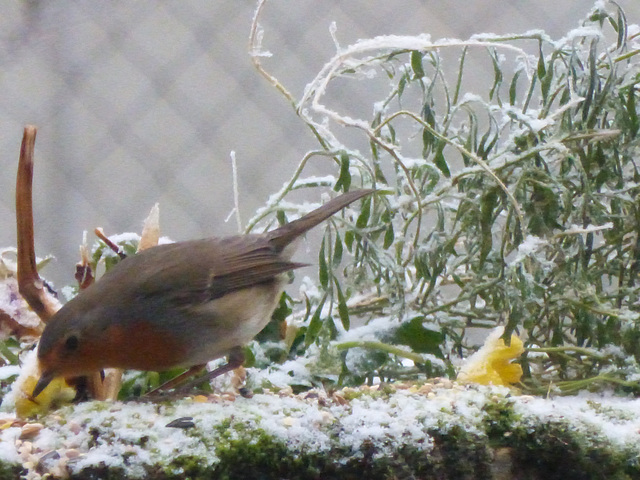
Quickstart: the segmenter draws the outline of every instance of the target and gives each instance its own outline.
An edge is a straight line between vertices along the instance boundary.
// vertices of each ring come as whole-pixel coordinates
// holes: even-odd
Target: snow
[[[12,377],[12,376],[16,376],[20,373],[21,369],[20,366],[16,365],[5,365],[1,367],[0,368],[0,381],[4,381]]]
[[[585,393],[577,396],[556,398],[552,401],[536,397],[527,397],[526,401],[514,402],[515,413],[522,415],[522,421],[533,425],[543,422],[568,422],[578,429],[586,433],[591,432],[603,437],[612,444],[624,448],[638,445],[640,438],[640,400],[621,398],[609,394],[597,395]]]
[[[444,379],[420,385],[404,384],[343,389],[332,394],[318,388],[295,396],[286,388],[278,392],[257,393],[251,399],[224,393],[182,399],[172,402],[87,402],[63,408],[40,419],[41,429],[32,439],[21,439],[24,427],[14,426],[0,430],[0,460],[12,464],[22,464],[31,469],[29,478],[36,478],[35,465],[55,471],[78,473],[85,468],[107,466],[119,468],[130,478],[143,478],[152,467],[180,470],[175,461],[196,457],[205,465],[216,465],[220,460],[216,451],[229,447],[229,442],[239,441],[254,442],[263,434],[285,444],[291,452],[348,452],[342,462],[372,451],[375,459],[393,454],[400,446],[407,445],[429,452],[434,444],[429,432],[435,430],[445,434],[455,426],[481,438],[486,437],[488,406],[499,403],[514,409],[513,427],[534,428],[542,424],[560,423],[585,434],[585,440],[601,446],[603,442],[623,448],[636,448],[640,441],[640,400],[617,397],[609,393],[600,394],[586,393],[571,397],[546,398],[517,395],[517,391],[504,387],[463,386]],[[190,416],[194,426],[187,429],[166,427],[171,421]],[[53,450],[59,454],[43,463],[40,458]],[[11,420],[11,414],[4,413],[0,415],[0,424]],[[257,373],[249,368],[250,377]]]
[[[36,313],[29,308],[26,302],[19,294],[19,287],[16,277],[8,277],[0,280],[0,311],[4,312],[12,318],[15,322],[24,327],[31,328],[37,327],[40,323],[40,320]]]

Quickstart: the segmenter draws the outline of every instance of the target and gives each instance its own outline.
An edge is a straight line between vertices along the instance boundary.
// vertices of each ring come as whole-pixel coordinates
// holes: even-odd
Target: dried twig
[[[32,186],[35,138],[37,130],[35,126],[25,126],[19,160],[16,188],[17,250],[17,274],[20,293],[29,305],[44,322],[48,321],[59,307],[59,303],[46,289],[42,280],[37,271],[34,241],[34,233],[32,199]]]
[[[44,322],[48,321],[60,307],[58,302],[47,290],[37,270],[34,241],[34,234],[32,188],[35,138],[37,130],[35,126],[25,126],[19,160],[16,187],[17,252],[17,272],[19,291],[29,305]],[[98,399],[105,399],[100,372],[88,377],[88,390],[92,397]]]
[[[85,233],[83,243],[80,247],[81,260],[76,266],[76,272],[75,277],[81,290],[85,289],[94,283],[95,279],[91,266],[90,261],[88,248],[86,242],[86,231]]]
[[[95,235],[101,240],[115,253],[122,259],[126,258],[126,255],[119,246],[110,240],[104,233],[102,228],[99,227],[94,230]]]

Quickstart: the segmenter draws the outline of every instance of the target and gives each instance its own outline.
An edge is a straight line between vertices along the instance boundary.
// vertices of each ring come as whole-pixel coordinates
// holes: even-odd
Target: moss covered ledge
[[[10,415],[4,414],[0,446],[1,478],[37,477],[58,478],[231,478],[341,478],[536,479],[640,478],[640,400],[593,394],[549,399],[515,395],[506,388],[455,385],[445,380],[417,386],[386,386],[382,388],[345,389],[332,394],[316,390],[297,395],[288,392],[255,394],[252,398],[216,395],[186,399],[171,403],[123,403],[89,402],[58,410],[30,424],[12,424]]]

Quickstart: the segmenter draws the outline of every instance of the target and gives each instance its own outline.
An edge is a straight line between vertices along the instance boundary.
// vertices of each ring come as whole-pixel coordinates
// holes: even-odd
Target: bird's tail
[[[269,232],[270,242],[277,250],[282,250],[297,238],[326,219],[345,207],[359,199],[374,192],[374,189],[360,189],[350,191],[339,196],[331,200],[315,210],[300,218]]]

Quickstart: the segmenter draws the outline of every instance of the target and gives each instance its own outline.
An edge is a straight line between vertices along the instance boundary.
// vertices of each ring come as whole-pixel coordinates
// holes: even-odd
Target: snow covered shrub
[[[524,337],[527,350],[522,358],[527,389],[547,390],[550,384],[569,390],[607,381],[631,387],[640,372],[639,277],[640,262],[639,144],[640,28],[627,24],[624,14],[614,3],[598,2],[580,26],[556,41],[540,30],[505,36],[477,35],[467,40],[447,39],[434,42],[429,36],[381,36],[341,47],[332,28],[337,52],[308,85],[298,100],[264,67],[263,32],[257,23],[264,3],[259,6],[252,34],[252,53],[257,69],[288,99],[320,143],[320,150],[308,153],[290,180],[255,220],[275,211],[282,218],[277,202],[292,190],[321,185],[340,189],[374,185],[382,194],[368,200],[345,234],[328,228],[321,246],[318,281],[304,283],[304,312],[298,316],[297,328],[290,328],[282,359],[303,355],[313,375],[347,383],[409,378],[455,371],[456,360],[478,345],[478,330],[503,325],[507,343],[514,332]],[[305,165],[316,156],[334,158],[335,176],[304,178]],[[473,67],[487,61],[493,68],[493,78],[478,78]]]

